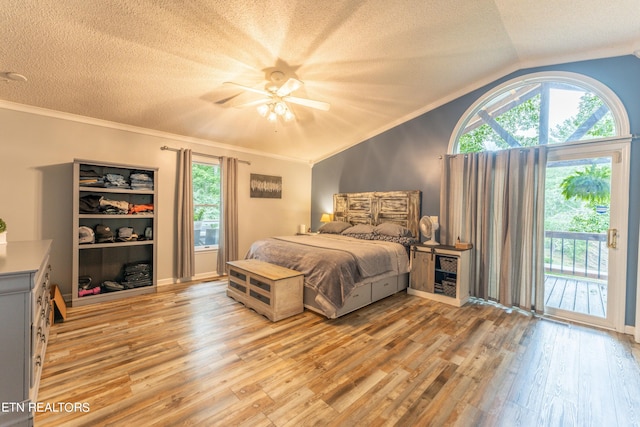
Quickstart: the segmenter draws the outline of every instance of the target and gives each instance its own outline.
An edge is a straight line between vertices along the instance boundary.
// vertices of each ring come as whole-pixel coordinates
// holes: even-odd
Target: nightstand
[[[411,246],[411,260],[412,266],[410,276],[410,287],[406,290],[408,294],[430,299],[460,307],[469,300],[469,292],[470,270],[469,268],[471,249],[461,250],[451,246],[429,246],[420,244]]]

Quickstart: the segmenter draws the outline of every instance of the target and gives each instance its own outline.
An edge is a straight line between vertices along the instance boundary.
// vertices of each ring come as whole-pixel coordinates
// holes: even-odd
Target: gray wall
[[[583,74],[598,80],[613,90],[624,104],[628,114],[633,135],[640,135],[640,59],[630,55],[621,57],[594,60],[521,70],[508,75],[503,78],[361,143],[313,166],[312,176],[311,219],[313,229],[318,228],[321,213],[331,211],[332,194],[339,192],[382,191],[393,190],[419,190],[423,191],[422,215],[439,215],[440,163],[438,157],[447,152],[449,141],[455,126],[462,115],[478,98],[494,87],[520,75],[544,71],[568,71]],[[640,145],[634,138],[631,151],[629,234],[627,277],[627,304],[625,316],[627,325],[635,324],[635,311],[640,210],[640,193],[637,186],[640,181]]]
[[[160,285],[172,285],[177,281],[176,250],[179,237],[176,230],[177,219],[177,152],[160,150],[164,144],[174,148],[185,147],[205,154],[234,156],[251,162],[251,166],[243,163],[238,168],[239,230],[239,256],[243,259],[252,241],[273,235],[295,234],[297,224],[309,223],[311,172],[308,163],[288,161],[216,147],[177,137],[61,113],[41,114],[44,110],[26,108],[29,112],[5,109],[0,100],[0,181],[2,188],[0,199],[0,217],[7,222],[8,241],[53,239],[51,260],[52,268],[52,283],[58,284],[66,298],[70,300],[72,267],[72,241],[78,237],[78,230],[72,230],[72,163],[75,158],[88,160],[139,165],[159,168],[156,184],[158,189],[157,209],[158,229],[154,231],[158,249],[157,277]],[[249,192],[250,173],[282,176],[284,188],[282,199],[267,199],[251,198]],[[216,273],[212,271],[197,271],[207,278]],[[209,252],[198,256],[215,257],[215,253]]]

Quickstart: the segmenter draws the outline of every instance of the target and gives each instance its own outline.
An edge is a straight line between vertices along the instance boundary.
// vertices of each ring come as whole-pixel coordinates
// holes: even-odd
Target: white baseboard
[[[196,275],[191,278],[187,279],[179,279],[169,278],[158,280],[157,287],[167,286],[175,284],[206,279],[218,276],[217,271],[213,273],[203,273]],[[68,306],[71,306],[72,297],[72,293],[66,293],[62,295],[65,302]]]
[[[625,325],[624,328],[624,334],[626,334],[634,336],[635,334],[635,327],[633,326]]]
[[[159,287],[188,282],[208,279],[214,277],[221,276],[216,272],[209,272],[207,273],[203,273],[197,274],[189,278],[176,279],[174,278],[169,278],[158,280],[157,286]]]

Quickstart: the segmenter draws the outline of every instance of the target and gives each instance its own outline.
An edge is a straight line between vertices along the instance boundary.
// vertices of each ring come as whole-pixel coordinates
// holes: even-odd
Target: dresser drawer
[[[369,304],[371,302],[372,292],[371,294],[372,283],[366,283],[360,286],[359,286],[353,290],[349,298],[347,303],[340,309],[341,312],[346,313],[352,311]]]
[[[32,323],[31,334],[31,356],[36,354],[41,343],[44,343],[48,339],[48,335],[50,327],[50,315],[51,305],[49,304],[41,310],[36,320]]]
[[[262,292],[253,287],[249,289],[249,298],[252,299],[252,303],[255,304],[263,305],[265,309],[270,311],[272,306],[272,299],[271,294]],[[268,313],[260,312],[266,315]]]
[[[47,308],[50,304],[50,288],[47,286],[42,286],[32,293],[32,321],[35,325],[44,314]]]
[[[372,283],[372,301],[376,301],[396,293],[398,289],[398,280],[396,275],[392,277],[383,279]]]
[[[231,277],[229,277],[229,287],[233,289],[233,290],[242,294],[246,294],[247,292],[247,287],[246,282],[242,282],[235,279]]]
[[[42,314],[42,310],[49,306],[51,285],[50,282],[50,267],[48,264],[48,256],[47,259],[47,263],[44,263],[46,269],[42,272],[38,272],[35,281],[33,291],[31,292],[32,300],[32,320],[35,324]]]
[[[35,333],[33,333],[33,344],[32,348],[33,350],[31,367],[32,371],[30,388],[33,388],[40,377],[40,373],[44,362],[45,353],[48,337],[49,328],[48,323],[48,310],[46,314],[47,318],[42,324],[37,326]]]

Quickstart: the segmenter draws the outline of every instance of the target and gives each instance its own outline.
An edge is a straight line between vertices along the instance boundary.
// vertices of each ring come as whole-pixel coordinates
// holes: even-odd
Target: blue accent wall
[[[314,165],[312,173],[312,228],[317,230],[321,213],[332,211],[332,194],[340,192],[353,192],[407,190],[422,190],[422,215],[439,215],[441,170],[439,156],[447,153],[449,141],[456,124],[464,113],[477,99],[497,85],[521,75],[546,71],[565,71],[579,73],[593,78],[605,84],[618,95],[628,112],[632,135],[640,135],[640,59],[630,55],[619,57],[593,60],[520,70],[409,121],[395,127]],[[626,325],[635,325],[635,313],[639,230],[640,218],[640,143],[636,139],[632,142],[631,151],[630,201],[627,276],[627,304],[625,315]]]

